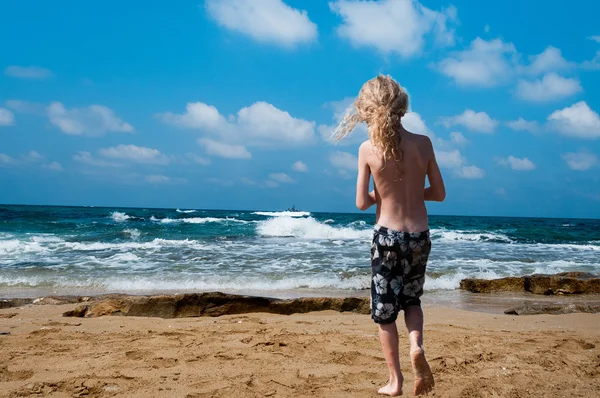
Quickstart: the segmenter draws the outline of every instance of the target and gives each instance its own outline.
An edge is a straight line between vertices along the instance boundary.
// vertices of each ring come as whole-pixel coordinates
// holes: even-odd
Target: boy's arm
[[[441,202],[445,199],[446,195],[445,187],[441,172],[437,163],[434,150],[430,140],[427,137],[427,142],[429,146],[430,158],[428,163],[427,176],[429,181],[430,187],[425,188],[424,195],[424,201],[436,201]]]
[[[368,152],[368,143],[364,143],[359,147],[358,160],[358,172],[356,194],[356,207],[361,210],[366,210],[376,203],[375,191],[370,192],[368,191],[371,173],[369,166],[366,160],[367,150]]]

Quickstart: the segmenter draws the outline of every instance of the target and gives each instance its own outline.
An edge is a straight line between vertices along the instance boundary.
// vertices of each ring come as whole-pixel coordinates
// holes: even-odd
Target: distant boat
[[[301,210],[295,208],[295,205],[291,206],[293,207],[287,209],[286,211],[289,212],[300,212]]]

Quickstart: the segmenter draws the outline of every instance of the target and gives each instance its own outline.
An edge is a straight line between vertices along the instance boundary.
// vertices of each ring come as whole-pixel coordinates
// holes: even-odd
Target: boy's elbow
[[[369,207],[369,206],[365,201],[361,200],[357,200],[356,202],[356,206],[359,210],[363,211],[368,209]]]
[[[446,193],[445,190],[440,191],[437,196],[437,201],[442,202],[444,201],[446,197]]]

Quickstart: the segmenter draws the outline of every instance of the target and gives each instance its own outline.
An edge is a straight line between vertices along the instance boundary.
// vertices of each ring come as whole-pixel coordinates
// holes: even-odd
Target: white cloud
[[[295,181],[288,175],[284,173],[271,173],[273,174],[269,174],[269,179],[276,182],[281,183],[294,183]]]
[[[518,131],[528,131],[533,133],[534,132],[538,131],[539,126],[537,122],[535,121],[527,121],[521,117],[519,117],[519,119],[512,121],[507,121],[505,124],[510,128],[513,130]]]
[[[30,79],[44,79],[52,76],[52,72],[45,68],[37,66],[30,66],[26,67],[18,66],[8,66],[5,70],[5,74],[10,77]]]
[[[219,157],[233,159],[250,159],[252,156],[250,152],[242,145],[231,145],[215,141],[211,139],[206,138],[202,138],[197,141],[202,146],[203,146],[207,154],[212,155]]]
[[[497,163],[501,165],[510,166],[513,170],[520,171],[527,171],[534,170],[536,165],[527,158],[519,158],[512,156],[508,156],[507,158],[503,158],[497,159]]]
[[[292,165],[292,169],[299,172],[308,172],[308,168],[306,164],[305,163],[301,161],[298,161],[293,164]]]
[[[280,45],[286,47],[292,47],[298,44],[311,42],[316,40],[318,34],[317,25],[310,20],[306,11],[292,8],[280,0],[261,0],[259,5],[255,0],[205,0],[205,8],[208,14],[220,25],[230,30],[247,35],[260,42]]]
[[[598,50],[595,55],[593,59],[589,61],[584,61],[581,66],[585,69],[596,70],[600,69],[600,50]]]
[[[243,177],[240,179],[242,183],[253,186],[258,185],[255,181],[246,177]]]
[[[273,143],[302,144],[312,142],[314,138],[315,123],[293,117],[287,112],[278,109],[272,105],[264,102],[257,102],[249,107],[243,108],[238,112],[238,118],[237,123],[247,135],[254,139],[256,145],[269,146]]]
[[[552,127],[564,135],[582,138],[600,138],[600,116],[588,106],[585,101],[581,101],[571,106],[554,112],[547,118]]]
[[[433,139],[435,138],[435,135],[426,125],[419,114],[415,112],[408,112],[402,117],[401,122],[404,128],[409,131],[415,133],[425,135]]]
[[[212,177],[214,178],[209,178],[205,180],[213,184],[220,185],[224,187],[229,187],[234,185],[234,182],[230,180],[223,179]]]
[[[467,179],[479,179],[485,177],[485,172],[481,169],[474,165],[466,165],[467,161],[461,154],[459,150],[455,149],[450,151],[438,150],[435,151],[436,159],[440,167],[451,169],[456,177]]]
[[[481,169],[474,165],[470,165],[472,166],[462,166],[459,171],[458,169],[457,175],[462,178],[467,179],[480,179],[484,177],[485,176],[485,172]]]
[[[14,124],[14,114],[6,108],[0,107],[0,126],[5,126]]]
[[[454,30],[448,27],[449,24],[456,22],[456,9],[452,6],[439,12],[423,6],[420,2],[411,0],[383,0],[376,2],[370,2],[351,0],[337,0],[329,3],[330,9],[341,17],[344,22],[337,29],[338,35],[349,40],[355,47],[373,47],[385,54],[396,53],[405,58],[412,57],[420,54],[423,49],[427,35],[434,36],[436,43],[442,45],[453,45],[455,41]]]
[[[459,85],[469,86],[492,87],[510,81],[514,73],[514,69],[518,61],[518,53],[512,43],[506,43],[499,39],[487,41],[477,37],[471,44],[469,48],[463,51],[457,52],[438,63],[436,67],[441,73],[453,79]]]
[[[149,175],[145,176],[145,181],[154,184],[186,184],[187,180],[183,178],[179,178],[169,177],[162,175]]]
[[[30,164],[40,164],[41,168],[50,170],[55,171],[62,171],[63,169],[61,165],[56,162],[44,163],[45,157],[34,150],[30,150],[27,154],[21,155],[19,159],[16,159],[4,154],[0,153],[0,166],[12,166],[16,165],[23,166]]]
[[[23,156],[22,157],[25,162],[38,162],[43,160],[45,158],[36,151],[32,150],[29,153]]]
[[[24,113],[29,113],[36,114],[44,116],[46,115],[47,106],[43,104],[25,101],[17,100],[7,100],[5,103],[8,107],[17,112]]]
[[[516,93],[517,97],[528,101],[537,102],[546,102],[560,99],[571,96],[584,90],[578,80],[573,78],[565,78],[560,76],[555,73],[548,73],[541,79],[533,81],[519,80]]]
[[[506,191],[504,188],[499,187],[494,190],[495,193],[501,196],[505,196],[507,192]]]
[[[600,43],[600,35],[596,35],[594,36],[590,36],[589,39],[598,42],[596,43]]]
[[[59,163],[54,161],[52,162],[51,162],[42,166],[44,168],[48,170],[55,171],[61,171],[63,170],[63,166]]]
[[[345,170],[356,171],[358,170],[358,159],[355,155],[345,152],[338,151],[330,154],[329,159],[330,163],[335,167],[339,169]]]
[[[119,163],[96,158],[89,152],[85,151],[81,151],[73,155],[73,159],[78,162],[86,164],[93,166],[105,168],[106,167],[122,167],[124,164]]]
[[[460,152],[461,151],[454,149],[456,150],[446,151],[439,150],[435,152],[437,161],[440,167],[456,169],[461,167],[465,161]]]
[[[275,188],[279,186],[280,185],[276,182],[271,180],[267,180],[265,183],[265,186],[269,188]]]
[[[484,27],[484,31],[485,33],[489,33],[490,29],[490,25],[488,24],[487,23]]]
[[[8,166],[13,165],[17,163],[16,160],[6,154],[0,153],[0,166]]]
[[[525,65],[521,63],[522,56],[512,43],[507,43],[499,39],[487,41],[477,37],[466,50],[457,52],[446,58],[436,65],[437,69],[445,75],[454,79],[457,84],[467,86],[491,87],[510,82],[516,76],[521,74],[536,75],[572,69],[576,66],[575,63],[569,62],[563,57],[560,49],[550,46],[545,49],[542,53],[529,57],[529,64]],[[558,85],[556,75],[552,73],[550,80],[547,84]],[[530,82],[520,81],[525,84]]]
[[[202,165],[208,165],[212,162],[208,159],[197,155],[192,153],[186,153],[188,154],[184,155],[184,159],[188,160],[194,163]]]
[[[159,151],[155,149],[144,147],[140,147],[133,145],[119,145],[115,147],[103,148],[98,150],[98,153],[104,157],[112,159],[136,162],[139,163],[164,164],[169,163],[169,159]]]
[[[484,112],[476,112],[470,109],[466,109],[462,114],[450,117],[441,118],[441,122],[444,126],[449,127],[456,125],[461,125],[474,132],[487,133],[493,133],[499,122],[496,120],[492,119]]]
[[[186,106],[186,113],[179,115],[168,112],[155,115],[165,123],[186,128],[204,129],[209,130],[224,131],[228,126],[228,122],[219,112],[214,106],[209,105],[199,102],[189,103]]]
[[[524,68],[524,72],[538,75],[550,72],[565,70],[573,68],[575,64],[568,61],[564,58],[562,56],[561,50],[553,46],[549,46],[540,54],[529,57],[530,61],[530,64]]]
[[[581,151],[577,153],[567,153],[561,156],[563,159],[572,170],[580,171],[584,171],[589,169],[598,163],[598,157],[594,154],[585,151]]]
[[[458,132],[451,132],[450,134],[452,142],[460,146],[468,144],[469,142],[464,136],[462,133]]]
[[[53,102],[47,109],[47,115],[51,123],[67,134],[75,135],[98,136],[103,135],[108,132],[118,132],[130,133],[135,130],[131,125],[116,117],[111,109],[105,106],[99,105],[93,105],[83,108],[75,108],[67,109],[61,102]]]
[[[271,147],[279,145],[300,145],[315,142],[315,123],[293,117],[287,112],[281,110],[266,102],[257,102],[248,107],[241,108],[236,116],[224,117],[215,107],[199,102],[187,104],[185,113],[180,115],[168,112],[155,115],[160,119],[168,124],[186,128],[198,129],[221,137],[222,141],[232,143],[266,147]]]

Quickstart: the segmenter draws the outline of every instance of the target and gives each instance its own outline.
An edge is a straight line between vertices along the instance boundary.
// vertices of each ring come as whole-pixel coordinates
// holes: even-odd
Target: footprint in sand
[[[565,350],[581,349],[588,350],[596,348],[595,344],[587,342],[583,340],[569,339],[563,339],[554,345],[555,350],[557,348],[567,349]]]
[[[5,366],[0,367],[0,382],[4,382],[17,381],[26,380],[30,378],[34,375],[33,371],[29,370],[9,371],[6,365]]]
[[[159,368],[168,368],[176,366],[178,362],[178,358],[170,358],[156,357],[152,359],[152,363],[151,367],[156,369]]]
[[[142,351],[132,350],[134,351],[129,351],[125,352],[125,356],[129,359],[134,360],[141,360],[146,359],[149,355],[150,357],[150,353],[146,351]]]

